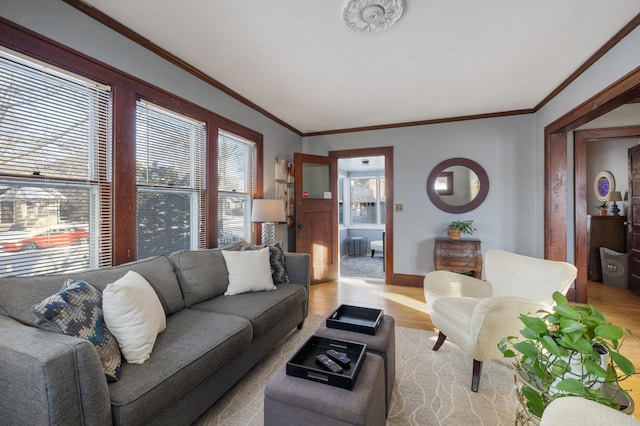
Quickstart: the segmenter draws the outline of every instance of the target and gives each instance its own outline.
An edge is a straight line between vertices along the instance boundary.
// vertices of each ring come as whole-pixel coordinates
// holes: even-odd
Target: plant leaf
[[[609,323],[605,323],[598,326],[594,330],[597,336],[601,337],[602,339],[609,340],[615,340],[619,339],[623,337],[623,330],[619,327]]]
[[[538,349],[531,342],[526,341],[522,342],[514,343],[513,348],[524,355],[530,358],[536,359],[538,356]]]
[[[560,391],[579,396],[585,392],[585,388],[584,383],[576,379],[571,378],[567,378],[562,380],[557,383],[556,388]]]
[[[586,329],[586,325],[578,321],[571,319],[564,318],[560,320],[560,324],[561,330],[565,333],[570,333],[578,331],[581,331]]]
[[[555,291],[552,296],[557,305],[568,305],[568,299],[561,293],[557,291]]]
[[[554,339],[549,336],[543,336],[541,340],[542,346],[552,354],[559,357],[564,355],[563,354],[563,353],[554,340]]]
[[[609,354],[613,361],[616,365],[623,373],[628,375],[635,374],[636,370],[633,364],[625,357],[617,352],[611,351]]]
[[[584,364],[586,368],[587,372],[601,378],[606,378],[607,376],[607,371],[602,368],[599,364],[595,362],[591,359],[586,359],[584,363]]]
[[[524,386],[522,389],[523,396],[524,396],[527,402],[527,408],[531,414],[539,418],[541,417],[545,407],[544,401],[540,394],[529,386]]]
[[[582,317],[579,313],[574,310],[571,306],[565,305],[556,305],[554,308],[555,311],[563,317],[575,320],[580,320]]]
[[[526,327],[538,334],[544,334],[547,330],[547,325],[544,321],[539,318],[535,317],[529,317],[524,315],[520,315],[520,320],[524,323]]]

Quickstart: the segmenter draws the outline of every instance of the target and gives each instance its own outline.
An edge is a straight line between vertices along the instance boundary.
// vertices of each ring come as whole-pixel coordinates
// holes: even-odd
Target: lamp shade
[[[622,196],[620,191],[611,191],[607,194],[606,201],[622,201]]]
[[[284,205],[284,200],[260,199],[254,199],[253,201],[251,219],[252,222],[284,222],[286,219]]]

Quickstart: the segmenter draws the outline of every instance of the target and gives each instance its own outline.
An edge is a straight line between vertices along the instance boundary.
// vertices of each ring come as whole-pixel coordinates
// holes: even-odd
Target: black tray
[[[357,343],[319,337],[314,335],[303,345],[289,361],[286,365],[286,374],[346,389],[351,390],[355,384],[357,377],[366,356],[366,345]],[[343,373],[334,373],[316,364],[315,360],[315,356],[319,354],[323,354],[329,349],[334,349],[340,352],[346,352],[348,357],[351,359],[350,368],[344,368]]]
[[[326,321],[326,327],[330,328],[341,329],[371,335],[375,335],[384,315],[384,310],[368,308],[346,305],[342,305],[328,317]]]

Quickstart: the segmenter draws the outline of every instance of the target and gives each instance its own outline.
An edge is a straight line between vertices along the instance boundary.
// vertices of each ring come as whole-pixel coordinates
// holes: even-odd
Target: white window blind
[[[253,234],[250,220],[251,212],[251,204],[256,188],[256,148],[254,143],[231,133],[220,131],[218,137],[218,245],[223,246],[230,243],[243,240],[250,241],[255,241],[257,237]]]
[[[111,99],[109,87],[61,71],[14,53],[0,50],[0,276],[21,276],[57,272],[67,272],[111,265]]]
[[[205,158],[206,124],[141,100],[137,102],[136,115],[137,249],[138,259],[161,254],[169,254],[175,251],[201,248],[205,247],[205,232],[204,228],[205,210]]]

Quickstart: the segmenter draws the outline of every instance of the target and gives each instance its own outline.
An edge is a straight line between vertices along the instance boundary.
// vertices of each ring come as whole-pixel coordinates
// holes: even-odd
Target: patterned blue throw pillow
[[[290,283],[290,279],[286,267],[285,255],[280,242],[276,242],[275,244],[269,246],[270,262],[272,277],[274,284]],[[241,250],[259,250],[264,247],[257,245],[246,245],[241,248]]]
[[[83,280],[67,279],[59,292],[47,298],[32,307],[33,311],[38,318],[37,323],[39,327],[45,330],[77,337],[88,340],[95,346],[100,358],[107,380],[112,382],[120,379],[121,361],[121,353],[116,338],[109,332],[104,321],[102,306],[102,293],[97,289]]]

